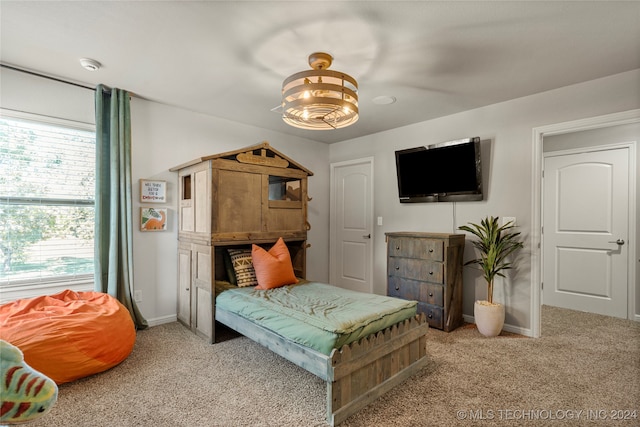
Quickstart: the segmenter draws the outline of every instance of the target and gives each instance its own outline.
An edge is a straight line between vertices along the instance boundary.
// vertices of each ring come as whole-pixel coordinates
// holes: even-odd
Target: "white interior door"
[[[372,276],[372,238],[373,194],[372,179],[373,159],[368,158],[354,161],[331,164],[331,202],[330,271],[331,283],[336,286],[358,291],[372,293],[373,289]]]
[[[628,269],[629,173],[629,147],[568,153],[547,153],[544,159],[543,218],[543,304],[618,317],[627,318]]]

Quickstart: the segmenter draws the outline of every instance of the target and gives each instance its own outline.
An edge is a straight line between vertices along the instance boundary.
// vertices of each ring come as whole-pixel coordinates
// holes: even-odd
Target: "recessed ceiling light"
[[[89,58],[82,58],[79,60],[82,67],[89,71],[96,71],[100,69],[101,68],[101,64],[97,61]]]
[[[396,102],[396,98],[392,96],[382,95],[384,96],[378,96],[372,99],[372,103],[379,105],[387,105],[392,104]]]

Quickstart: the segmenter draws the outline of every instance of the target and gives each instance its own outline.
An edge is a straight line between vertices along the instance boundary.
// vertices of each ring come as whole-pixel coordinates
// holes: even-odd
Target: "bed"
[[[297,278],[295,283],[264,289],[248,286],[241,287],[222,280],[215,281],[215,320],[255,341],[325,381],[327,390],[326,415],[327,423],[333,426],[340,423],[424,367],[426,363],[426,335],[428,325],[423,315],[416,315],[416,302],[346,290],[329,285]]]
[[[428,325],[424,317],[409,311],[387,323],[372,322],[339,338],[330,344],[326,341],[316,346],[286,334],[267,321],[259,321],[229,307],[224,300],[231,295],[221,288],[223,281],[240,288],[251,275],[247,272],[237,274],[228,259],[229,251],[244,251],[244,255],[236,253],[239,265],[256,267],[255,276],[264,276],[252,256],[254,247],[261,247],[274,258],[285,257],[286,270],[270,276],[288,279],[278,285],[289,286],[306,277],[307,251],[307,233],[311,227],[307,217],[309,197],[308,180],[312,172],[265,141],[261,144],[198,158],[170,169],[178,174],[178,292],[177,319],[193,332],[213,344],[216,340],[216,322],[221,323],[252,339],[324,380],[327,387],[327,422],[332,425],[339,423],[415,373],[426,364],[426,334]],[[287,251],[271,253],[283,238]],[[305,283],[293,289],[304,289]],[[389,301],[394,298],[378,296]],[[266,294],[277,294],[265,289]]]

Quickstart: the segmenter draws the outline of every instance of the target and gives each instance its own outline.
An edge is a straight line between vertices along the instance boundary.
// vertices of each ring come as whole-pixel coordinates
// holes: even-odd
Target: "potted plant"
[[[480,251],[480,257],[466,262],[465,265],[478,264],[483,272],[483,276],[487,283],[487,300],[476,301],[474,305],[474,316],[477,327],[480,333],[489,337],[499,335],[504,324],[505,312],[503,304],[493,302],[493,291],[495,276],[505,277],[503,271],[512,268],[512,263],[508,261],[508,257],[518,249],[523,247],[523,243],[519,240],[520,232],[513,231],[515,226],[511,221],[499,227],[497,216],[482,219],[480,225],[472,223],[458,228],[472,234],[478,238],[472,241],[473,246]]]

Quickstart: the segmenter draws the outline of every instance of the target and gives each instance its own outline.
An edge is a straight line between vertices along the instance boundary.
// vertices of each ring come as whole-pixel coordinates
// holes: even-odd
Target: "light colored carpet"
[[[543,336],[537,340],[507,333],[492,339],[483,338],[471,324],[448,333],[430,329],[427,341],[428,367],[344,422],[342,426],[534,426],[543,425],[572,426],[593,425],[640,426],[640,325],[634,322],[543,306]],[[211,346],[176,322],[140,331],[132,355],[120,365],[104,373],[60,386],[58,403],[48,415],[28,426],[131,426],[142,427],[186,426],[325,426],[325,385],[321,380],[249,340],[230,331],[224,332],[224,341]],[[612,419],[618,415],[632,418],[626,421]]]

